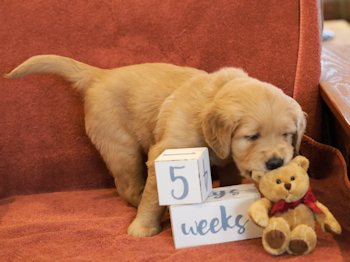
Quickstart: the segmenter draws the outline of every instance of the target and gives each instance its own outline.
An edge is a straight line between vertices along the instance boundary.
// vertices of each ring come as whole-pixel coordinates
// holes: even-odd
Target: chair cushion
[[[169,214],[165,215],[162,221],[163,230],[160,234],[149,238],[134,238],[126,234],[127,227],[136,215],[136,209],[125,202],[118,194],[115,189],[100,189],[95,190],[51,193],[12,197],[0,200],[0,252],[2,261],[53,261],[57,260],[68,261],[158,261],[162,260],[171,261],[268,261],[273,258],[262,247],[261,239],[255,239],[175,250],[173,241]],[[343,261],[350,256],[350,225],[347,212],[350,208],[350,193],[349,188],[340,183],[343,178],[330,176],[322,179],[311,179],[311,183],[317,199],[328,206],[343,227],[343,234],[335,237],[316,226],[318,241],[316,248],[308,257],[308,261]],[[305,256],[294,257],[292,261],[304,261]],[[291,259],[290,255],[283,255],[279,259]],[[324,184],[331,185],[324,188]],[[344,193],[345,188],[348,192]]]

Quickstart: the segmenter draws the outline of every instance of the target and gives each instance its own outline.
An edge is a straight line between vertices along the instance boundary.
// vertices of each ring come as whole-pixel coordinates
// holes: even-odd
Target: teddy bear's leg
[[[288,245],[287,251],[289,254],[296,255],[301,255],[310,253],[315,247],[316,246],[317,238],[315,231],[310,227],[306,225],[301,224],[294,228],[291,233],[289,247]]]
[[[290,235],[290,227],[286,220],[280,217],[273,217],[271,218],[270,218],[268,226],[264,229],[262,238],[262,242],[264,247],[267,252],[273,255],[279,255],[285,252],[287,249],[289,243]]]

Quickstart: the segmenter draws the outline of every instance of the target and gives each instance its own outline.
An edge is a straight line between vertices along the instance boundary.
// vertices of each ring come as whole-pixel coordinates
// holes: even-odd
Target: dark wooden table
[[[333,136],[335,136],[335,146],[343,153],[349,168],[350,160],[349,154],[350,150],[350,45],[344,45],[324,44],[322,50],[322,74],[320,82],[320,91],[323,99],[334,116],[335,120],[330,122],[335,130]]]

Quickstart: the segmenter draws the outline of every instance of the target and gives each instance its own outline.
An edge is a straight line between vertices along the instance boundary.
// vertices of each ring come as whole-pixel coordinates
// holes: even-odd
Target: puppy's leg
[[[242,177],[234,162],[232,162],[226,165],[227,166],[221,167],[217,166],[216,169],[216,171],[220,181],[220,187],[226,186],[237,185],[242,183]]]
[[[94,129],[99,125],[87,125],[87,132],[93,143],[100,152],[109,170],[114,178],[116,187],[119,195],[129,203],[137,208],[141,200],[143,190],[145,185],[145,181],[143,175],[145,167],[143,158],[140,147],[134,137],[120,127],[114,132],[111,125],[109,129],[104,130],[98,129]]]
[[[141,154],[137,148],[122,148],[120,145],[114,149],[117,150],[115,157],[110,161],[108,161],[108,166],[114,178],[116,187],[119,195],[129,203],[138,208],[142,197],[142,193],[144,189],[145,183],[143,176],[143,170],[144,166],[143,159]]]
[[[157,189],[157,185],[155,173],[154,161],[163,150],[162,149],[158,150],[155,148],[151,148],[149,155],[148,154],[149,159],[147,163],[148,169],[148,176],[146,184],[138,210],[137,215],[133,222],[130,225],[127,231],[129,235],[137,237],[141,237],[152,236],[157,234],[161,232],[161,227],[160,222],[166,210],[166,206],[159,206],[158,194]]]
[[[105,87],[103,79],[98,81],[90,88],[86,91],[85,100],[85,126],[86,132],[102,156],[109,170],[113,176],[119,194],[128,202],[136,207],[140,204],[145,182],[143,175],[145,168],[144,161],[140,144],[132,131],[132,127],[128,124],[130,121],[123,105],[119,105],[116,101],[116,95],[111,92],[112,87]]]

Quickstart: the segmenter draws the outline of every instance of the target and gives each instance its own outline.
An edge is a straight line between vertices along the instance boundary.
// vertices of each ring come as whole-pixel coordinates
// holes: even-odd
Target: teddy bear
[[[252,204],[248,212],[252,221],[262,228],[262,241],[264,249],[269,253],[273,255],[279,255],[288,252],[289,254],[296,255],[308,254],[315,248],[317,240],[315,229],[315,219],[323,231],[337,234],[341,234],[341,227],[329,210],[324,205],[317,201],[309,185],[309,177],[307,173],[309,166],[309,160],[302,156],[298,156],[286,165],[265,173],[258,171],[252,172],[252,178],[259,183],[259,189],[264,197]]]

